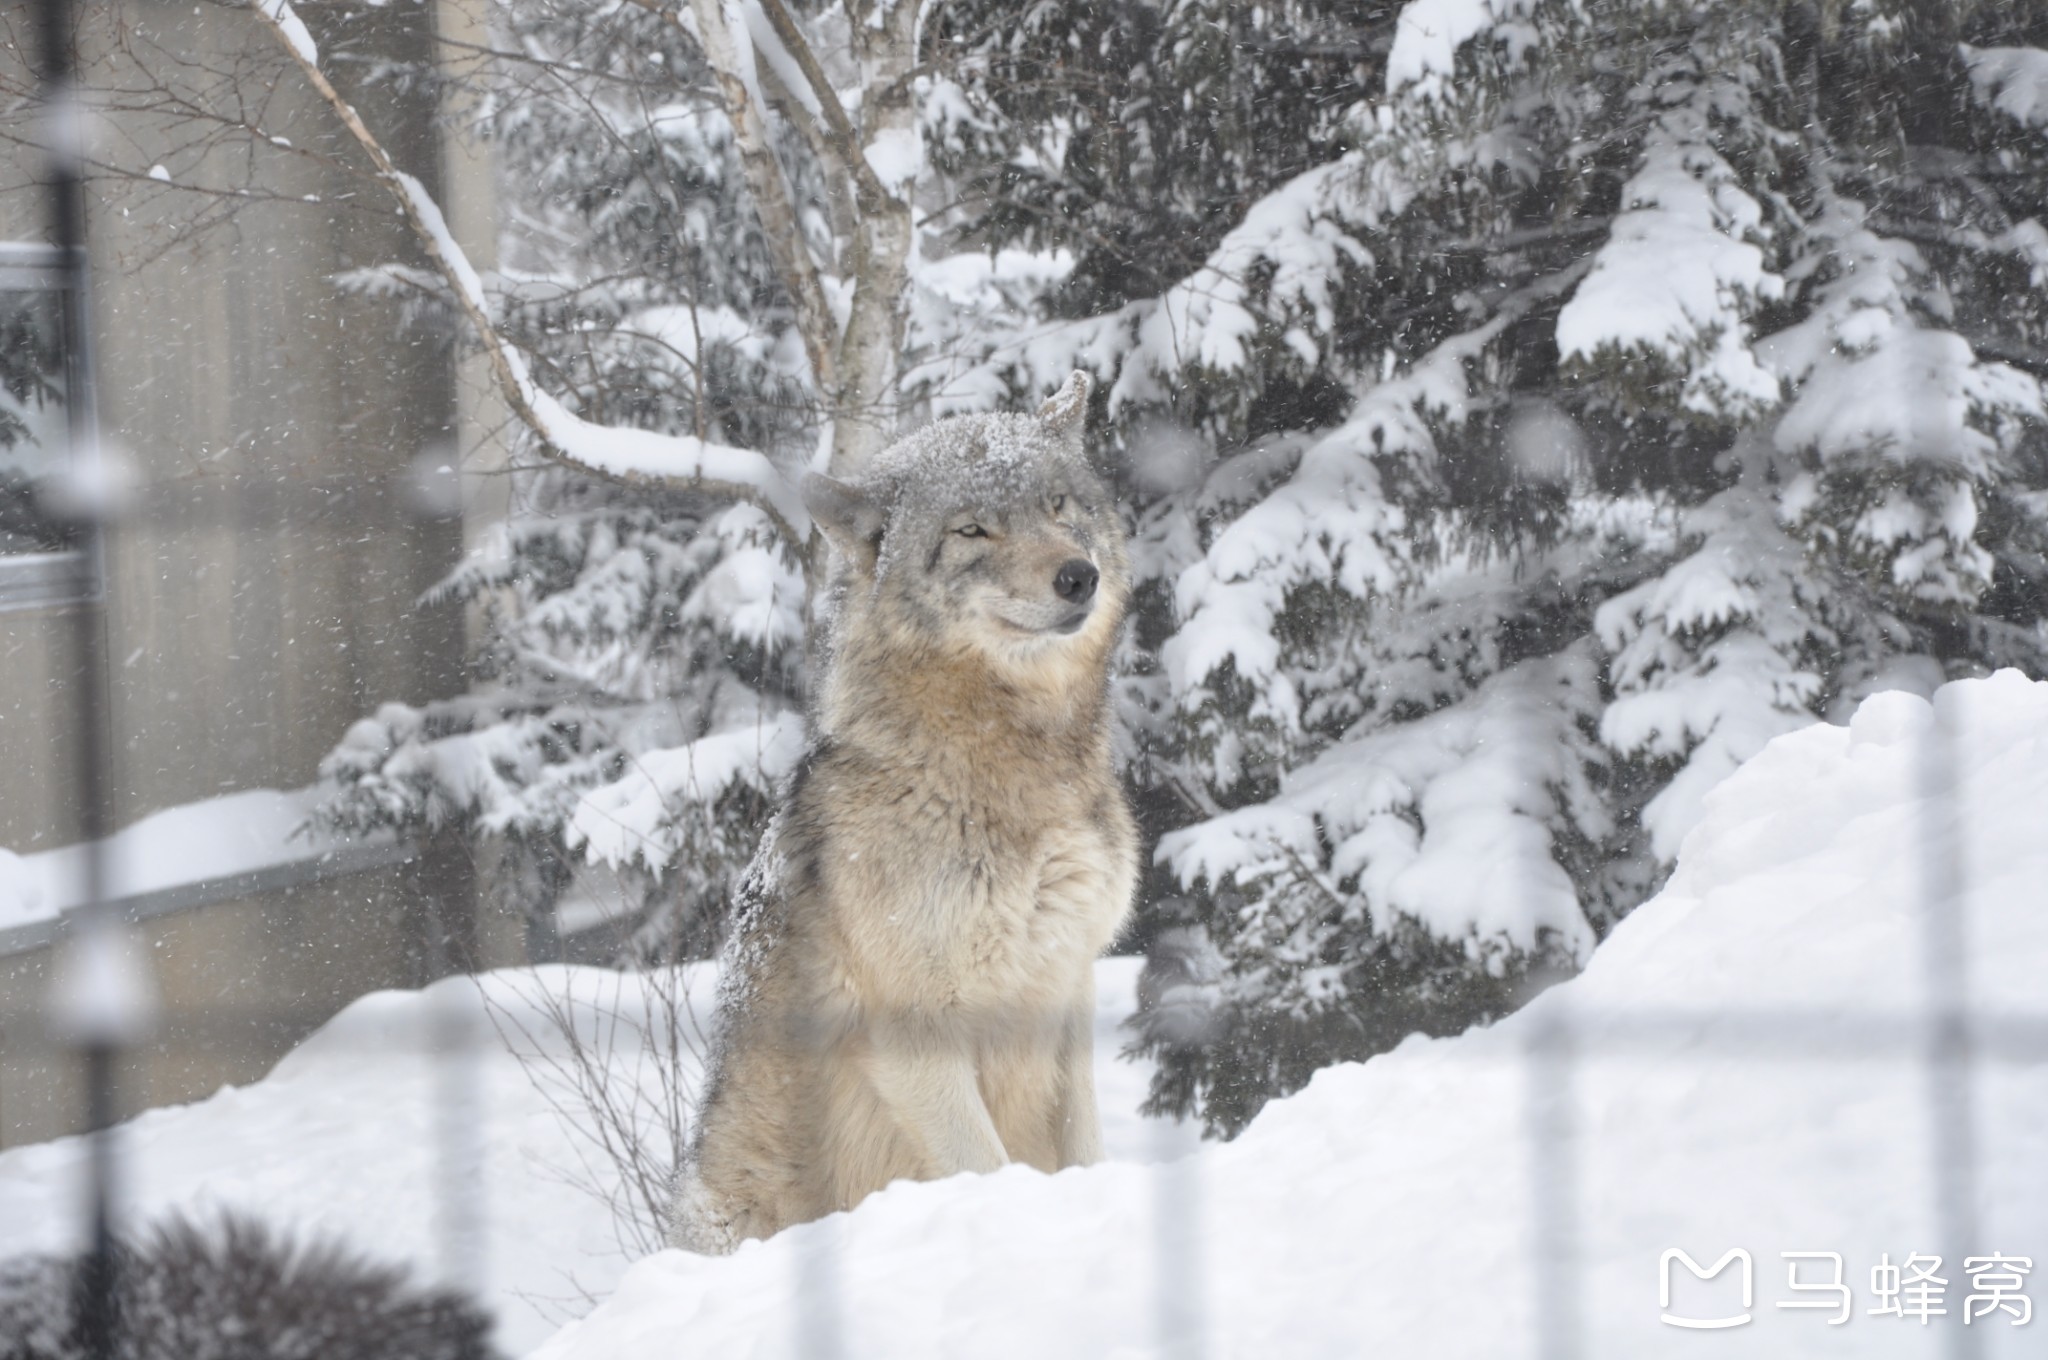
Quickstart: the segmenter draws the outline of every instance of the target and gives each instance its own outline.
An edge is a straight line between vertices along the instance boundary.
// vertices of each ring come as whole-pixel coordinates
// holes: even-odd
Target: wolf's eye
[[[1065,494],[1057,494],[1052,497],[1051,506],[1055,514],[1063,512],[1069,499]]]
[[[988,537],[987,531],[980,525],[976,523],[969,523],[958,528],[954,532],[965,538],[974,539]]]

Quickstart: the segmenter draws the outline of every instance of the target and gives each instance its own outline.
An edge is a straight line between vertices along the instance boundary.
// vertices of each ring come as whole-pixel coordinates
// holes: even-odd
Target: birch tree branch
[[[757,0],[782,48],[788,53],[811,90],[825,124],[825,140],[853,185],[862,213],[882,213],[897,205],[897,200],[883,184],[866,158],[859,135],[848,117],[840,97],[823,70],[805,36],[782,0]]]
[[[904,306],[915,228],[908,200],[885,193],[877,198],[863,195],[849,249],[847,274],[853,284],[838,355],[841,378],[836,403],[832,464],[835,475],[857,475],[890,440],[899,411],[898,370],[906,319]],[[914,63],[918,4],[900,3],[891,6],[877,27],[855,19],[852,48],[864,74],[860,110],[865,146],[891,145],[896,152],[916,145],[915,112],[905,74]],[[851,147],[863,172],[878,178],[861,145]]]
[[[834,421],[831,469],[838,475],[856,475],[886,442],[892,429],[898,353],[903,339],[903,301],[913,229],[908,201],[890,193],[866,155],[863,143],[802,32],[779,2],[773,13],[752,7],[758,0],[690,0],[699,45],[717,77],[770,243],[788,242],[797,279],[799,324]],[[825,125],[807,130],[827,145],[826,163],[852,188],[854,221],[840,269],[849,284],[844,325],[826,300],[799,234],[786,183],[767,139],[762,69],[777,83]],[[916,6],[896,8],[880,32],[856,32],[876,49],[863,64],[870,76],[863,93],[862,118],[868,138],[915,136],[908,89],[899,79],[912,63]],[[803,87],[790,90],[782,66],[795,65]],[[749,14],[767,21],[758,35]]]
[[[491,320],[481,280],[449,230],[439,208],[417,179],[398,168],[379,140],[328,79],[319,64],[317,48],[288,0],[260,0],[252,9],[369,158],[380,181],[388,188],[435,270],[446,282],[457,306],[476,333],[498,385],[513,414],[534,433],[551,458],[589,474],[628,485],[684,490],[733,498],[757,506],[793,545],[804,546],[810,525],[795,490],[763,454],[684,436],[670,436],[636,429],[598,426],[572,413],[534,383],[523,356],[500,336]]]
[[[799,133],[818,164],[826,169],[827,210],[831,215],[835,243],[848,239],[856,228],[858,211],[852,185],[842,177],[828,173],[836,163],[836,153],[805,100],[788,83],[772,62],[757,61],[756,68],[768,101],[784,121]]]
[[[786,179],[770,142],[766,121],[747,68],[743,66],[724,0],[690,0],[698,31],[695,36],[718,82],[765,239],[796,310],[798,330],[819,389],[829,399],[838,387],[836,348],[839,326],[804,240]],[[681,26],[681,16],[670,10],[670,21]],[[647,0],[633,2],[664,13]]]

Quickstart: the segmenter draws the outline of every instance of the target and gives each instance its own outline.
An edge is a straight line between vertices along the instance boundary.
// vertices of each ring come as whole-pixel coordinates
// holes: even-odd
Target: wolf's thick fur
[[[751,875],[728,955],[712,1063],[679,1193],[672,1238],[684,1248],[715,1253],[853,1204],[896,1178],[929,1179],[1021,1161],[1048,1171],[1098,1159],[1100,1138],[1091,1067],[1094,962],[1123,924],[1135,883],[1135,830],[1112,765],[1107,672],[1130,589],[1123,533],[1109,494],[1081,454],[1089,382],[1079,373],[1034,416],[959,417],[931,425],[885,452],[857,486],[813,477],[806,496],[838,553],[838,580],[811,747]]]

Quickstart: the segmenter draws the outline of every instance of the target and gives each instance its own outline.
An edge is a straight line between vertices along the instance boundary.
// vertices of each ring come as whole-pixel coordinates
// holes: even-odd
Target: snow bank
[[[104,843],[107,897],[118,900],[324,859],[348,847],[390,842],[389,836],[345,840],[314,830],[308,824],[323,792],[315,787],[297,790],[246,790],[155,812],[108,838]],[[85,900],[86,847],[82,844],[22,855],[0,847],[0,930],[51,919]]]
[[[256,1085],[128,1125],[129,1180],[142,1213],[195,1203],[239,1203],[485,1284],[509,1347],[548,1360],[800,1355],[820,1335],[846,1357],[1426,1356],[1505,1360],[1537,1354],[1540,1290],[1577,1277],[1575,1356],[1928,1357],[1949,1353],[1970,1286],[1958,1255],[2048,1256],[2048,1081],[2017,1043],[2048,1022],[2048,686],[2010,674],[1945,686],[1932,704],[1898,692],[1869,699],[1848,727],[1814,726],[1776,739],[1710,796],[1667,890],[1620,925],[1581,974],[1491,1030],[1440,1042],[1415,1038],[1376,1061],[1326,1070],[1300,1095],[1271,1105],[1238,1141],[1190,1155],[1186,1131],[1133,1116],[1147,1074],[1110,1058],[1100,1060],[1109,1163],[1049,1177],[1024,1169],[890,1189],[859,1208],[715,1260],[666,1251],[629,1266],[607,1209],[575,1183],[593,1164],[515,1059],[488,1038],[463,1056],[438,1055],[433,1040],[480,1026],[487,995],[501,1017],[534,1026],[545,994],[579,996],[583,1017],[638,1012],[633,983],[583,969],[507,974],[364,998]],[[1941,913],[1961,913],[1976,1034],[1974,1228],[1965,1242],[1943,1245],[1924,1096],[1922,848],[1964,866],[1968,886],[1939,898]],[[75,1241],[82,1144],[70,1139],[0,1154],[0,1255]],[[1659,1256],[1672,1247],[1708,1265],[1738,1247],[1755,1262],[1751,1322],[1713,1340],[1660,1323]],[[1535,1224],[1531,1119],[1575,1129],[1572,1183],[1543,1182],[1576,1205],[1577,1266],[1543,1255]],[[1872,1267],[1943,1252],[1947,1312],[1927,1324],[1870,1316]],[[1853,1315],[1791,1310],[1786,1252],[1839,1252]],[[1136,970],[1122,959],[1102,965],[1098,1051],[1113,1050]],[[1984,1360],[2034,1354],[2037,1328],[1998,1314],[1970,1324]],[[1570,1089],[1528,1062],[1532,1037],[1563,1024],[1578,1038]],[[1738,1307],[1731,1278],[1703,1284],[1679,1276],[1672,1309],[1706,1318]],[[1946,753],[1961,794],[1929,802],[1930,750]],[[475,1218],[437,1212],[439,1186],[478,1190]],[[610,1300],[542,1345],[549,1325]],[[1800,1281],[1827,1278],[1827,1263],[1805,1260]]]
[[[668,1251],[633,1266],[610,1301],[537,1352],[543,1360],[802,1355],[805,1336],[831,1334],[847,1357],[1143,1356],[1200,1352],[1220,1356],[1428,1355],[1499,1360],[1537,1354],[1538,1292],[1556,1279],[1537,1246],[1527,1139],[1532,1094],[1576,1128],[1579,1355],[1930,1356],[1952,1346],[1970,1281],[1950,1256],[1946,1314],[1927,1324],[1871,1315],[1871,1268],[1919,1253],[2048,1255],[2048,1080],[1994,1046],[1977,1066],[1975,1230],[1967,1242],[1940,1244],[1920,1055],[1923,955],[1916,853],[1932,823],[1969,878],[1939,909],[1965,912],[1970,1000],[1990,1037],[2000,1016],[2040,1031],[2048,930],[2048,686],[2006,673],[1943,688],[1933,704],[1896,692],[1868,700],[1849,728],[1817,726],[1777,739],[1713,794],[1668,889],[1621,925],[1584,972],[1492,1030],[1445,1041],[1411,1040],[1380,1060],[1326,1070],[1299,1096],[1272,1105],[1238,1141],[1166,1166],[1114,1164],[1048,1177],[1026,1170],[892,1188],[860,1208],[715,1260]],[[1660,1322],[1659,1256],[1674,1246],[1706,1264],[1739,1246],[1756,1264],[1752,1321],[1716,1341]],[[1839,1252],[1854,1314],[1791,1310],[1785,1251]],[[1581,1054],[1568,1099],[1525,1063],[1530,1036],[1557,1022],[1574,1026]],[[1939,713],[1962,788],[1951,822],[1923,799],[1927,738]],[[1971,1324],[1984,1357],[2034,1354],[2035,1332],[2001,1313]],[[1681,1277],[1672,1308],[1714,1317],[1727,1276],[1691,1295]],[[1801,1281],[1826,1278],[1827,1262],[1804,1261]]]
[[[528,1351],[612,1290],[638,1251],[593,1187],[617,1185],[604,1156],[562,1122],[551,1101],[565,1091],[557,1082],[538,1087],[501,1032],[526,1053],[560,1060],[566,1047],[550,1013],[565,999],[585,1042],[610,1041],[614,1079],[649,1093],[658,1090],[641,1036],[650,999],[637,980],[595,969],[547,968],[452,979],[417,992],[381,992],[356,1001],[257,1083],[192,1105],[151,1111],[123,1126],[123,1174],[133,1218],[238,1205],[281,1227],[337,1235],[379,1259],[409,1261],[431,1279],[452,1279],[480,1289],[499,1315],[498,1342],[514,1355]],[[0,1152],[0,1260],[21,1252],[77,1248],[82,1240],[84,1143],[74,1138]],[[1150,1069],[1115,1060],[1122,1020],[1133,1008],[1138,961],[1118,958],[1099,965],[1097,1055],[1108,1155],[1127,1162],[1182,1153],[1194,1143],[1193,1131],[1137,1116]],[[686,973],[687,1033],[707,1025],[716,984],[709,968]],[[694,1086],[697,1064],[686,1050],[682,1076]]]

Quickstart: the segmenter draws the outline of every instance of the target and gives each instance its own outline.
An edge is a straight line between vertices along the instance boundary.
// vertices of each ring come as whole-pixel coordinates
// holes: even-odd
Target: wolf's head
[[[1004,414],[954,417],[927,426],[890,447],[855,484],[814,475],[804,485],[808,507],[842,559],[844,627],[924,642],[947,651],[972,648],[1000,665],[1030,665],[1079,643],[1100,654],[1122,618],[1129,590],[1123,530],[1109,491],[1085,461],[1082,438],[1091,383],[1078,371],[1033,415]]]

